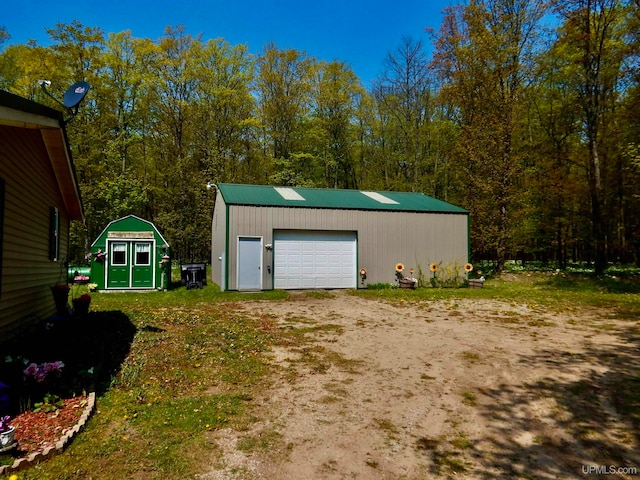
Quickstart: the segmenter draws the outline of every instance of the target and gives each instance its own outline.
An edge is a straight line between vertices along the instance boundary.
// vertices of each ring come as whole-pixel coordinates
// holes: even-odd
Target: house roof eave
[[[84,220],[84,213],[78,184],[66,133],[62,112],[23,98],[5,91],[0,91],[0,125],[4,125],[22,128],[39,130],[46,148],[65,206],[72,220]]]

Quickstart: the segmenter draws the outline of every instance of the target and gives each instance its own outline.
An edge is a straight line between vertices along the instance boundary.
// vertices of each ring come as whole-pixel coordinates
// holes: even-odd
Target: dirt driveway
[[[246,431],[225,430],[216,432],[213,440],[223,454],[210,462],[216,466],[198,479],[347,479],[508,478],[556,479],[569,478],[638,478],[633,469],[640,471],[639,437],[628,422],[630,405],[623,389],[637,378],[640,354],[637,337],[628,338],[630,321],[609,320],[605,312],[583,311],[548,312],[522,305],[483,300],[464,300],[397,304],[352,296],[345,292],[314,294],[298,292],[289,301],[246,303],[245,311],[271,315],[282,329],[304,329],[309,340],[303,346],[281,347],[272,352],[272,361],[278,368],[273,387],[256,401],[256,422]]]

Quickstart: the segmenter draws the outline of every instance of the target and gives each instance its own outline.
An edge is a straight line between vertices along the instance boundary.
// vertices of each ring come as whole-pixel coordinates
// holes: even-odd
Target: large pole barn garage
[[[212,225],[212,279],[222,290],[319,289],[362,288],[367,284],[392,283],[396,280],[395,267],[399,262],[415,272],[421,271],[428,277],[430,264],[436,264],[462,270],[469,257],[468,211],[420,193],[263,186],[253,185],[219,184],[217,190]],[[362,269],[366,270],[366,281],[359,275]]]

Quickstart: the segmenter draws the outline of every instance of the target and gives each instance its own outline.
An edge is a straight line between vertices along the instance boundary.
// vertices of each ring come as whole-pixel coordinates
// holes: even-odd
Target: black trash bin
[[[206,263],[193,263],[189,264],[181,264],[181,278],[182,284],[186,286],[187,289],[196,288],[202,288],[206,283]]]

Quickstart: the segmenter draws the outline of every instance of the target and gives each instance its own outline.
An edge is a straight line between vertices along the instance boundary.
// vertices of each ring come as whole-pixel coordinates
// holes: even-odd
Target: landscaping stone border
[[[16,459],[12,465],[0,466],[0,476],[18,471],[39,463],[53,456],[63,452],[73,439],[85,426],[88,420],[94,411],[96,402],[95,392],[90,392],[87,397],[87,404],[77,423],[72,428],[68,429],[64,435],[57,441],[53,447],[48,447],[40,451],[32,453],[29,456]]]

